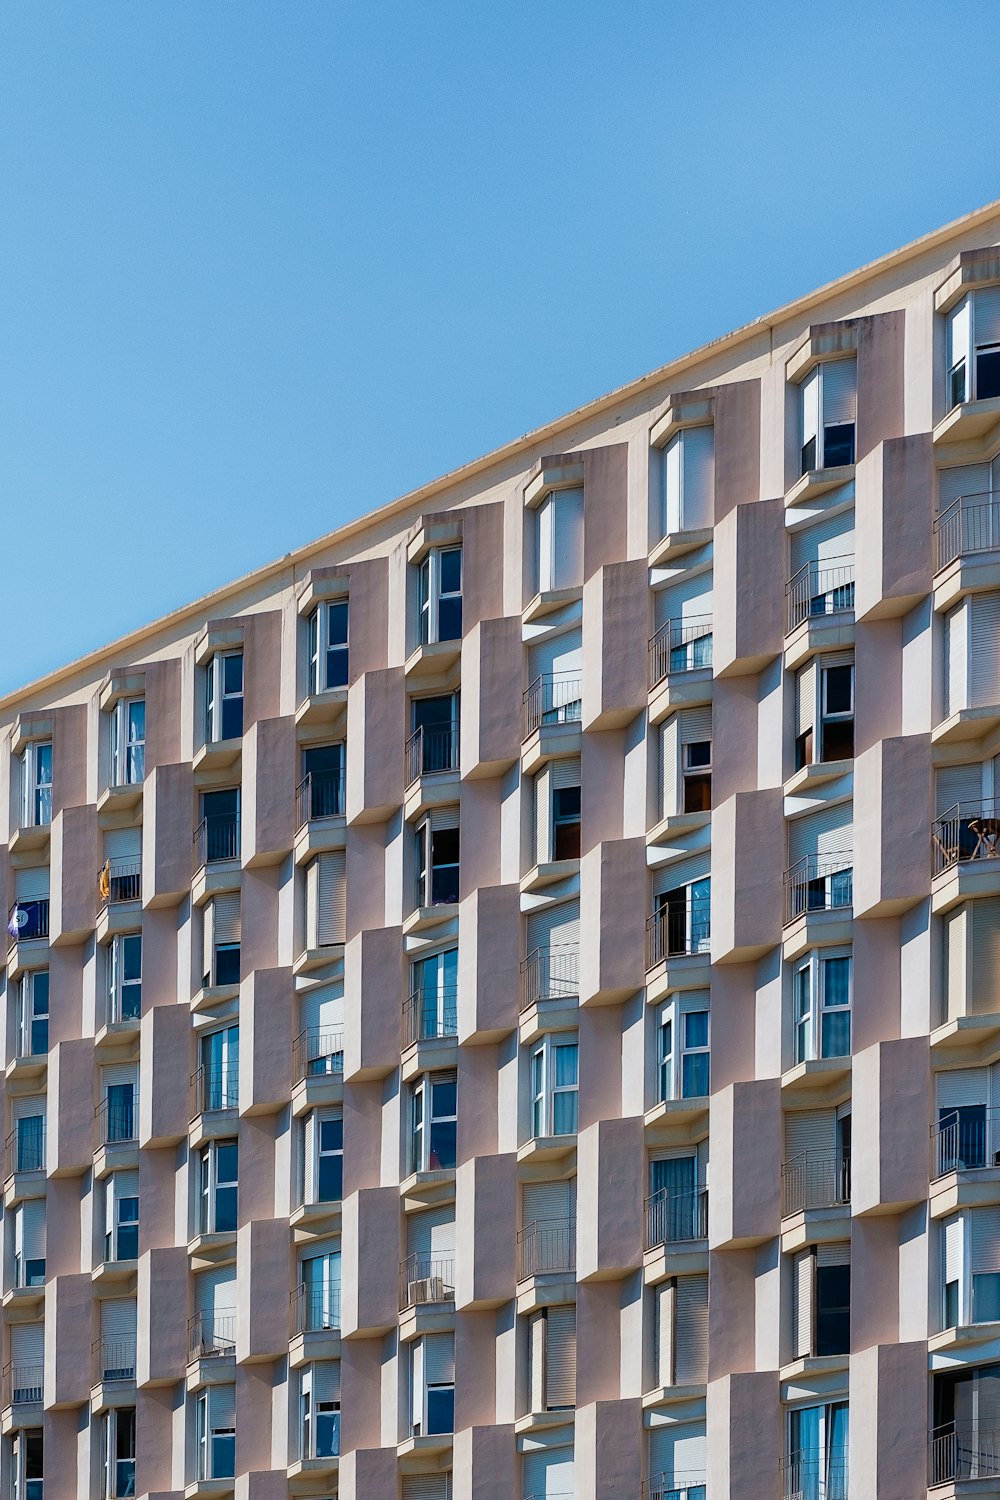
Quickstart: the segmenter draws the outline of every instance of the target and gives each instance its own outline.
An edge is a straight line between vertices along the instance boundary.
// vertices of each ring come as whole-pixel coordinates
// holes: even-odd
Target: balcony
[[[522,1013],[533,1005],[546,1001],[566,1002],[575,1000],[579,994],[579,946],[575,944],[554,944],[547,947],[535,949],[522,960],[520,966],[520,1009]]]
[[[43,1397],[44,1364],[26,1364],[11,1362],[3,1368],[3,1404],[5,1408],[23,1405],[41,1405]]]
[[[709,953],[711,934],[710,909],[710,896],[696,896],[686,895],[682,899],[666,902],[646,920],[646,968],[649,972],[668,959]]]
[[[459,768],[459,751],[460,747],[459,730],[457,724],[450,723],[440,725],[419,727],[405,743],[405,789],[408,789],[423,777],[457,772]]]
[[[314,821],[343,817],[345,813],[345,771],[341,770],[309,772],[296,788],[296,826],[299,830]]]
[[[133,1093],[130,1099],[119,1101],[106,1098],[94,1109],[99,1145],[136,1144],[138,1137],[139,1102],[137,1093]]]
[[[327,1279],[315,1284],[300,1283],[291,1294],[292,1329],[295,1335],[339,1330],[341,1325],[341,1282]]]
[[[1000,1167],[1000,1107],[974,1106],[963,1106],[945,1114],[931,1127],[932,1167],[933,1180],[937,1180],[951,1173]]]
[[[401,1313],[421,1305],[449,1303],[454,1301],[455,1291],[454,1257],[438,1258],[418,1253],[412,1255],[401,1263],[399,1277],[399,1306]]]
[[[19,943],[31,941],[47,941],[49,936],[49,897],[17,900],[9,909],[7,926],[8,940],[8,951]]]
[[[675,1471],[671,1473],[660,1473],[643,1482],[642,1491],[642,1500],[706,1500],[707,1492],[705,1475],[703,1471]]]
[[[20,1173],[44,1172],[46,1168],[46,1122],[44,1117],[38,1116],[20,1120],[6,1138],[4,1154],[4,1174],[6,1180]]]
[[[849,1153],[805,1151],[782,1164],[782,1214],[786,1217],[808,1210],[847,1206],[850,1202],[851,1176],[851,1161]]]
[[[648,686],[651,691],[673,674],[691,672],[703,669],[711,670],[713,661],[713,617],[709,615],[669,618],[648,641]]]
[[[828,1453],[820,1449],[803,1449],[781,1461],[781,1500],[848,1500],[848,1457],[846,1452]]]
[[[576,1217],[558,1218],[532,1221],[517,1232],[517,1275],[519,1280],[543,1274],[574,1273],[576,1265]]]
[[[804,564],[786,583],[786,634],[790,635],[806,622],[810,623],[853,612],[855,591],[855,561],[853,555]]]
[[[99,1339],[92,1344],[93,1386],[110,1383],[130,1383],[135,1381],[136,1365],[136,1340],[134,1336],[117,1338]]]
[[[293,1083],[297,1084],[309,1079],[335,1079],[340,1082],[343,1075],[343,1031],[318,1028],[307,1028],[296,1037],[292,1045]]]
[[[120,903],[139,901],[141,897],[141,857],[108,858],[98,872],[98,895],[101,908]]]
[[[206,816],[195,831],[193,839],[198,867],[229,860],[238,860],[240,856],[240,813],[220,813]]]
[[[457,986],[447,986],[440,989],[418,990],[412,993],[404,1004],[402,1038],[404,1048],[423,1041],[457,1036]]]
[[[582,716],[582,679],[578,672],[557,672],[536,677],[522,694],[522,739],[527,740],[537,731],[549,728],[559,729],[580,724]]]
[[[189,1363],[208,1358],[235,1356],[235,1334],[236,1308],[222,1308],[209,1311],[198,1311],[187,1320]]]
[[[958,559],[986,554],[1000,550],[1000,496],[987,492],[958,498],[935,518],[933,529],[935,572],[940,572]]]
[[[988,1426],[973,1422],[961,1423],[950,1422],[932,1431],[929,1446],[929,1483],[933,1486],[969,1480],[992,1479],[1000,1478],[1000,1427]]]
[[[837,912],[849,914],[853,903],[853,850],[817,855],[808,855],[784,872],[784,922],[786,926],[800,919],[821,912]]]
[[[237,1062],[215,1066],[201,1066],[190,1076],[192,1119],[205,1114],[238,1109],[239,1083],[239,1067]]]
[[[645,1249],[651,1250],[665,1245],[703,1239],[707,1237],[708,1217],[708,1188],[702,1184],[692,1188],[679,1190],[662,1189],[646,1198],[644,1205],[645,1233]]]

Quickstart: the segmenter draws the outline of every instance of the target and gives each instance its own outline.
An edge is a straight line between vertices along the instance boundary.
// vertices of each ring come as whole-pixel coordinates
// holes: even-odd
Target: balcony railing
[[[17,942],[33,940],[46,940],[49,935],[49,897],[17,900],[9,909],[7,929],[8,935],[8,947]]]
[[[401,1263],[399,1282],[399,1307],[402,1312],[417,1305],[444,1303],[454,1301],[454,1257],[441,1258],[415,1253]]]
[[[523,693],[523,738],[527,738],[542,726],[579,723],[582,717],[581,676],[575,672],[556,672],[537,676]]]
[[[669,618],[648,641],[648,684],[651,690],[670,674],[711,667],[713,660],[713,617],[709,615]]]
[[[240,813],[235,813],[206,815],[195,831],[194,840],[199,865],[240,858]]]
[[[704,1185],[698,1185],[693,1188],[677,1190],[661,1189],[645,1199],[645,1248],[650,1249],[670,1243],[706,1238],[708,1222],[708,1188]]]
[[[297,827],[301,828],[311,821],[343,816],[345,809],[345,775],[343,769],[308,773],[298,786],[296,793]]]
[[[815,1151],[804,1151],[782,1164],[782,1184],[783,1214],[787,1216],[808,1209],[824,1208],[850,1204],[851,1169],[849,1152],[828,1153]]]
[[[120,857],[108,859],[98,872],[98,890],[99,900],[102,906],[141,899],[141,877],[142,863],[140,857]]]
[[[134,1336],[99,1339],[92,1344],[93,1368],[93,1384],[113,1382],[134,1382],[136,1373],[136,1340]]]
[[[821,911],[850,909],[853,902],[853,850],[806,856],[784,872],[784,919],[787,924],[806,914]]]
[[[1000,857],[1000,799],[981,799],[957,803],[936,819],[932,827],[933,874],[939,874],[959,863]]]
[[[3,1372],[3,1400],[5,1408],[15,1405],[40,1405],[43,1398],[44,1364],[38,1363],[21,1363],[12,1361],[5,1366]]]
[[[671,1473],[665,1472],[651,1477],[642,1484],[642,1500],[706,1500],[707,1492],[705,1475],[703,1471],[675,1471]]]
[[[343,1075],[343,1031],[323,1028],[306,1028],[293,1041],[293,1077],[295,1084],[309,1077],[338,1077]]]
[[[931,1128],[932,1169],[935,1180],[954,1171],[976,1170],[1000,1165],[1000,1108],[981,1106],[966,1107],[944,1112]]]
[[[519,1279],[541,1274],[574,1271],[576,1264],[576,1217],[564,1217],[531,1221],[517,1232],[518,1272]]]
[[[687,897],[683,902],[662,906],[646,920],[646,969],[650,970],[669,957],[678,957],[710,952],[711,936],[710,897]]]
[[[195,1312],[188,1320],[188,1351],[190,1360],[213,1357],[231,1356],[235,1354],[235,1334],[236,1308],[222,1308],[216,1310]]]
[[[341,1320],[341,1285],[339,1281],[327,1280],[314,1285],[299,1284],[291,1294],[292,1323],[295,1334],[339,1329]]]
[[[200,1114],[238,1108],[239,1090],[239,1068],[237,1062],[226,1065],[199,1067],[190,1078],[192,1098],[192,1119]]]
[[[459,767],[459,730],[456,724],[449,723],[435,726],[421,726],[407,740],[405,748],[405,783],[407,788],[423,776],[457,771]]]
[[[1000,549],[1000,496],[987,491],[957,498],[934,520],[935,571],[941,570],[960,557]]]
[[[786,584],[787,633],[791,633],[805,620],[854,610],[855,574],[855,561],[853,555],[806,563]]]
[[[138,1136],[139,1102],[137,1093],[133,1093],[132,1098],[122,1101],[113,1100],[105,1097],[94,1111],[99,1141],[101,1145],[135,1142]]]
[[[848,1457],[846,1453],[828,1454],[821,1450],[803,1449],[781,1461],[781,1493],[784,1500],[848,1500]]]
[[[1000,1478],[1000,1427],[982,1426],[977,1423],[956,1423],[952,1422],[933,1430],[930,1439],[930,1485],[935,1485],[965,1480]]]
[[[46,1166],[46,1121],[44,1117],[36,1116],[18,1122],[5,1140],[4,1165],[5,1179],[17,1173],[44,1171]]]
[[[410,995],[403,1007],[403,1045],[407,1046],[423,1040],[457,1036],[457,987],[450,986],[439,989],[417,990]]]
[[[579,995],[579,947],[575,944],[554,944],[547,947],[535,949],[522,960],[520,966],[520,1009],[524,1011],[533,1004],[544,1001],[571,999]]]

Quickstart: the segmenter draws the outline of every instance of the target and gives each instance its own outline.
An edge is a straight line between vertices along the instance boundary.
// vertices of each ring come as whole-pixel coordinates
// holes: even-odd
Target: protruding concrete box
[[[186,1137],[190,1114],[190,1075],[191,1027],[188,1009],[177,1004],[156,1005],[143,1016],[140,1028],[139,1134],[141,1147],[171,1145]]]
[[[894,1213],[926,1199],[932,1102],[929,1042],[926,1036],[880,1042],[857,1053],[853,1058],[851,1200],[853,1214]]]
[[[461,670],[462,693],[460,751],[462,777],[489,777],[501,774],[517,761],[520,751],[520,719],[518,710],[523,684],[523,651],[520,621],[516,616],[483,620],[469,631],[462,643]]]
[[[459,1043],[486,1043],[498,1040],[516,1028],[518,1015],[518,974],[520,954],[520,900],[517,885],[479,887],[461,902],[459,922],[459,977],[457,1009]]]
[[[400,1210],[398,1189],[393,1188],[372,1188],[351,1193],[343,1202],[342,1318],[341,1325],[343,1337],[368,1337],[385,1332],[396,1325],[398,1314],[397,1272],[400,1260]],[[387,1268],[393,1268],[393,1274],[387,1274]]]
[[[398,1066],[401,1042],[404,981],[404,955],[399,927],[364,930],[346,943],[344,963],[344,1073],[347,1081],[383,1077]]]
[[[297,774],[297,749],[294,718],[289,717],[261,719],[250,726],[243,740],[241,792],[241,855],[244,866],[265,865],[279,862],[290,852],[295,832],[295,789],[299,778]]]
[[[858,462],[856,472],[855,542],[855,615],[858,620],[895,617],[907,612],[932,590],[932,536],[935,504],[932,441],[929,432],[882,441]]]
[[[403,797],[404,761],[407,732],[405,681],[401,667],[368,672],[350,687],[348,695],[348,738],[352,748],[346,767],[346,807],[349,822],[384,821],[391,811],[401,805]]]
[[[595,1401],[576,1408],[575,1421],[575,1494],[579,1500],[617,1500],[621,1497],[640,1494],[643,1471],[643,1436],[641,1402],[637,1399]]]
[[[179,1393],[170,1388],[140,1390],[136,1395],[136,1471],[138,1492],[149,1496],[151,1500],[180,1500],[182,1491],[172,1489],[174,1467],[173,1426],[175,1401],[180,1399]]]
[[[510,1500],[519,1490],[517,1452],[512,1425],[467,1427],[456,1432],[454,1439],[453,1487],[455,1495],[469,1496],[471,1500]]]
[[[149,907],[177,905],[189,890],[193,867],[194,799],[193,769],[190,763],[157,766],[146,779],[143,788],[143,835],[142,884],[143,905]]]
[[[777,1370],[729,1374],[709,1384],[706,1402],[707,1457],[707,1486],[709,1495],[732,1496],[768,1496],[779,1493],[780,1460],[783,1452],[783,1414],[779,1398],[779,1384]]]
[[[342,1452],[338,1468],[338,1500],[369,1500],[375,1496],[391,1497],[398,1492],[396,1447],[388,1448],[359,1448]],[[345,1416],[344,1425],[346,1430],[347,1421]]]
[[[784,572],[787,547],[783,501],[779,498],[735,506],[720,522],[715,533],[713,547],[713,667],[716,676],[737,676],[757,673],[782,652],[785,626]]]
[[[239,1105],[241,1114],[272,1113],[285,1106],[289,1097],[291,1086],[291,1056],[293,1037],[294,994],[291,970],[286,968],[256,970],[242,981],[240,991],[240,1035]]]
[[[91,805],[64,809],[53,818],[51,833],[50,910],[50,943],[55,945],[80,943],[95,929],[100,853],[96,808]]]
[[[517,1184],[516,1161],[513,1154],[475,1157],[459,1166],[456,1173],[455,1219],[456,1224],[455,1293],[456,1307],[465,1309],[498,1307],[513,1297],[516,1278],[516,1249],[513,1228],[517,1221]],[[511,1227],[511,1232],[497,1234],[498,1222]]]
[[[926,1343],[917,1342],[875,1346],[850,1357],[850,1404],[849,1467],[852,1478],[852,1492],[877,1497],[911,1497],[927,1493],[927,1432],[928,1416]],[[853,1475],[865,1475],[865,1487],[854,1490]]]
[[[50,1176],[76,1175],[92,1166],[94,1146],[95,1072],[93,1039],[82,1038],[72,1041],[61,1041],[50,1051],[48,1068],[47,1169]]]
[[[186,1245],[147,1250],[139,1259],[137,1282],[137,1356],[136,1379],[139,1386],[158,1386],[172,1384],[183,1377],[187,1359],[188,1279],[188,1258]]]
[[[618,728],[632,721],[647,705],[647,642],[649,634],[650,612],[647,565],[644,559],[602,566],[588,578],[584,586],[583,629],[582,717],[584,730]]]
[[[644,838],[601,842],[586,852],[581,861],[580,898],[580,1003],[616,1003],[639,990],[645,982],[645,924],[648,876]]]
[[[712,1096],[710,1106],[710,1139],[725,1143],[728,1148],[712,1154],[709,1202],[709,1242],[711,1248],[752,1246],[775,1236],[779,1231],[782,1140],[780,1081],[776,1078],[732,1084]]]
[[[645,1159],[642,1117],[598,1120],[578,1133],[577,1281],[618,1279],[642,1264],[643,1244],[642,1206],[645,1188]]]
[[[785,859],[782,791],[780,787],[735,793],[712,811],[711,951],[713,963],[749,961],[760,956],[780,942],[782,915],[782,878]]]
[[[275,1359],[286,1354],[289,1336],[289,1315],[286,1296],[280,1294],[288,1289],[290,1244],[287,1219],[265,1219],[243,1224],[237,1232],[237,1270],[236,1355],[238,1363]]]
[[[880,740],[856,757],[854,765],[854,858],[853,901],[855,917],[882,917],[898,914],[929,895],[933,792],[928,735],[915,735]]]
[[[91,1385],[92,1301],[91,1275],[83,1273],[55,1277],[47,1282],[45,1288],[45,1327],[44,1406],[48,1409],[80,1405],[88,1399]]]
[[[857,318],[857,422],[856,451],[859,464],[879,443],[902,436],[904,425],[904,351],[905,313],[899,310]]]

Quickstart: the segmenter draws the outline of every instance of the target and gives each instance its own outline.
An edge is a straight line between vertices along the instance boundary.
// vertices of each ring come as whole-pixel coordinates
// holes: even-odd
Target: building
[[[0,885],[7,921],[1,1484],[15,1500],[173,1499],[510,1500],[904,1500],[1000,1493],[1000,688],[1000,204],[991,205],[2,700],[0,709]]]

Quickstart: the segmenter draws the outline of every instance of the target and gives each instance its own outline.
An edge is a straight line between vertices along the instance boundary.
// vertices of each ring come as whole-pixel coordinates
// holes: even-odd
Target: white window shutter
[[[555,514],[553,568],[554,575],[553,588],[560,589],[580,586],[583,580],[584,493],[582,489],[571,489],[555,492]]]
[[[1000,703],[1000,592],[976,593],[971,596],[971,619],[970,706],[977,707]]]
[[[674,1384],[674,1347],[676,1290],[674,1280],[669,1280],[654,1287],[654,1342],[655,1384],[666,1389]]]
[[[576,1396],[576,1307],[566,1306],[548,1307],[546,1317],[545,1386],[546,1409],[574,1407]]]
[[[825,1154],[832,1158],[836,1152],[837,1128],[837,1115],[834,1109],[791,1111],[785,1115],[785,1161],[789,1162],[806,1152]]]
[[[793,1325],[794,1337],[793,1354],[796,1359],[810,1356],[813,1352],[813,1318],[815,1257],[812,1248],[807,1248],[793,1257]]]
[[[816,663],[811,661],[797,672],[795,680],[795,709],[796,735],[802,735],[814,729],[816,716]]]
[[[944,684],[945,714],[950,715],[968,706],[968,645],[967,602],[963,602],[944,616]]]
[[[679,812],[679,776],[678,721],[679,716],[674,714],[659,726],[659,792],[658,805],[661,818],[671,816]]]
[[[703,1384],[707,1379],[708,1349],[708,1274],[679,1276],[676,1283],[675,1379],[678,1385]]]
[[[678,533],[684,528],[683,501],[682,497],[683,477],[683,454],[681,433],[677,433],[663,449],[664,535]]]
[[[937,1103],[939,1111],[952,1109],[968,1105],[987,1105],[989,1092],[989,1073],[986,1067],[976,1067],[946,1070],[937,1075]]]
[[[971,927],[971,959],[970,972],[972,980],[969,1009],[970,1014],[985,1014],[994,1012],[997,1007],[997,977],[1000,973],[1000,897],[992,896],[970,902],[967,909],[969,927]]]
[[[969,399],[969,369],[971,361],[971,332],[972,326],[971,299],[966,295],[950,313],[948,320],[948,364],[949,370],[965,360],[965,379],[963,389],[957,392],[959,401],[963,402]]]
[[[318,912],[317,925],[318,947],[344,943],[346,935],[346,856],[344,851],[332,851],[320,854],[315,862],[318,866]]]
[[[803,381],[800,388],[801,434],[801,445],[803,449],[810,440],[817,440],[817,467],[820,459],[818,448],[819,424],[819,395],[820,375],[818,365],[808,375]]]
[[[856,422],[857,400],[857,364],[855,356],[847,359],[827,361],[822,366],[822,417],[824,426],[848,424]]]
[[[549,766],[547,765],[533,779],[533,820],[534,828],[533,837],[534,857],[537,864],[548,863],[551,857],[551,783]]]
[[[978,801],[982,796],[982,766],[978,762],[971,765],[944,767],[936,771],[936,811],[938,816],[942,816],[960,803]]]
[[[1000,1206],[974,1208],[971,1213],[972,1274],[991,1274],[1000,1273]]]
[[[684,530],[704,529],[712,525],[714,518],[714,428],[710,425],[685,429],[681,435],[683,456],[682,521]]]
[[[529,1316],[528,1323],[528,1379],[530,1410],[534,1413],[539,1413],[545,1410],[545,1349],[546,1343],[545,1310],[539,1310]]]
[[[1000,344],[1000,287],[991,287],[978,290],[974,293],[973,306],[973,332],[975,345],[978,350],[988,346]]]
[[[955,1019],[965,1013],[967,978],[967,933],[968,913],[966,907],[959,907],[946,914],[943,920],[945,985],[948,1020]]]

